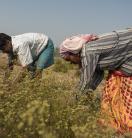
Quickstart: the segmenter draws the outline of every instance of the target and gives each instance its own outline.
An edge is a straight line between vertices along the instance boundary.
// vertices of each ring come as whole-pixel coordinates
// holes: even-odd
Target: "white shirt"
[[[48,37],[46,35],[38,33],[25,33],[25,34],[14,36],[12,36],[12,40],[13,52],[16,52],[18,55],[18,57],[23,67],[27,66],[28,65],[33,62],[34,58],[38,56],[41,51],[45,48],[48,42]]]

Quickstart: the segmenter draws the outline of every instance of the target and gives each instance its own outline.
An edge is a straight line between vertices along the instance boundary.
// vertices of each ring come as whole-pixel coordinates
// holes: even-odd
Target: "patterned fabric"
[[[116,73],[110,73],[108,77],[106,83],[105,90],[103,94],[102,101],[102,115],[104,119],[105,117],[104,121],[106,125],[109,125],[115,128],[120,132],[122,133],[127,132],[132,132],[132,75],[131,77],[127,77],[121,76],[116,75]]]
[[[129,76],[132,75],[132,29],[127,29],[125,30],[113,31],[113,32],[105,34],[99,35],[99,39],[96,40],[91,42],[86,43],[85,46],[83,46],[81,54],[82,68],[81,73],[80,86],[81,90],[92,88],[90,89],[96,89],[96,88],[103,78],[104,74],[104,70],[117,70],[117,69],[121,70],[124,74]]]

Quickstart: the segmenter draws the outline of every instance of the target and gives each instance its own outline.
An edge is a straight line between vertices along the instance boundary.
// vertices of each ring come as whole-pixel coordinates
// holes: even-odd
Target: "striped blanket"
[[[81,55],[82,67],[81,71],[80,86],[81,90],[88,89],[96,89],[96,88],[103,78],[104,74],[104,70],[108,70],[110,71],[117,70],[121,70],[125,75],[130,76],[132,75],[132,29],[124,29],[126,30],[122,30],[114,31],[112,32],[99,35],[99,39],[91,42],[86,43],[84,47],[82,48]]]

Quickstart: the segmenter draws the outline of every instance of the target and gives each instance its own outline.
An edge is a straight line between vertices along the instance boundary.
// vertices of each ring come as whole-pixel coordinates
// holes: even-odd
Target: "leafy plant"
[[[61,60],[62,59],[56,59],[55,65],[46,70],[44,70],[42,79],[38,80],[35,79],[31,81],[27,74],[21,81],[14,83],[16,84],[9,85],[9,80],[10,82],[13,78],[12,76],[8,81],[4,82],[2,78],[2,73],[0,79],[0,136],[2,138],[97,138],[110,138],[114,135],[114,131],[110,129],[100,127],[97,123],[98,118],[100,115],[100,101],[97,95],[100,91],[101,85],[98,90],[93,93],[86,95],[81,95],[77,98],[78,91],[76,86],[77,86],[79,79],[78,75],[76,75],[76,66],[70,64]],[[11,75],[16,75],[19,69],[17,68]],[[66,71],[68,73],[62,73]]]

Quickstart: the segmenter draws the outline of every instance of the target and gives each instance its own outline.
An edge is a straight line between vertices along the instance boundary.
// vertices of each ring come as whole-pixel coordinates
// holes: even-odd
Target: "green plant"
[[[54,66],[59,66],[61,67],[66,66],[67,73],[63,73],[63,71],[54,71],[54,67],[44,70],[43,74],[43,78],[39,80],[33,79],[35,80],[30,80],[27,76],[20,81],[14,84],[10,85],[7,83],[12,80],[12,77],[7,81],[3,83],[2,74],[0,78],[0,137],[3,138],[97,138],[109,138],[114,136],[114,131],[110,129],[104,128],[99,127],[96,122],[100,114],[100,102],[96,95],[99,90],[102,86],[102,84],[98,90],[93,93],[85,95],[80,95],[78,99],[76,97],[77,89],[76,87],[78,83],[79,79],[75,69],[76,67],[71,68],[71,66],[65,62],[59,59],[58,58]],[[16,69],[12,75],[16,74],[18,69]]]
[[[65,61],[59,58],[56,58],[55,64],[53,68],[53,71],[57,72],[61,72],[66,73],[68,72],[68,70],[74,69],[74,65],[69,63],[70,62],[65,62]]]

